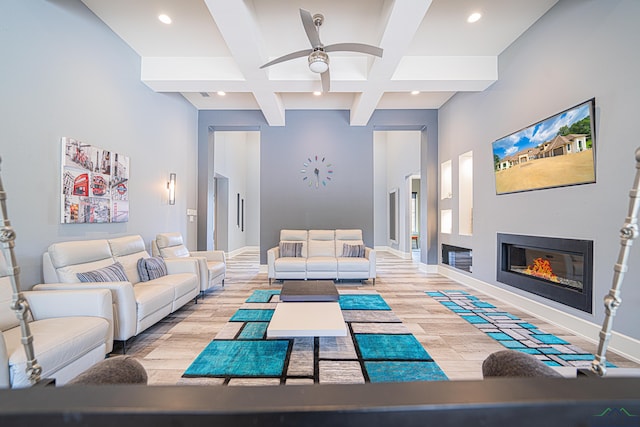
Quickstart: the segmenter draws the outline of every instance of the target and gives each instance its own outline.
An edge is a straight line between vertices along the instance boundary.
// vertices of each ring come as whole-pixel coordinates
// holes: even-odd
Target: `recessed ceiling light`
[[[415,90],[411,91],[412,96],[413,95],[416,95],[420,93],[420,91]]]
[[[319,91],[315,91],[314,90],[313,95],[318,96],[319,96],[323,93]]]
[[[172,22],[172,18],[165,14],[162,14],[158,16],[158,18],[162,23],[167,24],[171,24]]]
[[[216,93],[220,96],[225,96],[226,94],[227,93],[223,91],[219,91]]]
[[[474,23],[481,19],[482,16],[481,13],[475,12],[476,13],[472,13],[467,19],[467,22],[470,23]]]

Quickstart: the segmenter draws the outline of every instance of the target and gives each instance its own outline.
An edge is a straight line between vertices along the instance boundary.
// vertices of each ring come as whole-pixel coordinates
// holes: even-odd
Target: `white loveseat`
[[[176,231],[172,233],[161,233],[157,235],[155,240],[152,241],[152,254],[163,258],[190,257],[197,259],[199,267],[200,288],[201,294],[219,284],[223,286],[226,273],[226,259],[224,251],[219,250],[209,251],[189,251],[183,243],[182,235]]]
[[[35,356],[42,369],[41,378],[54,378],[57,385],[62,385],[105,358],[105,355],[111,352],[113,344],[113,326],[111,293],[106,290],[79,290],[52,292],[31,291],[22,293],[29,305],[32,316],[29,325],[32,337]],[[26,372],[26,356],[21,340],[21,328],[15,313],[11,308],[13,292],[9,277],[0,277],[0,388],[17,388],[28,387],[30,383]]]
[[[149,258],[142,236],[126,236],[111,239],[63,242],[52,244],[43,256],[43,269],[45,284],[34,286],[35,290],[74,289],[108,289],[112,292],[114,319],[114,340],[125,341],[143,331],[198,296],[200,287],[198,276],[198,266],[196,260],[183,258],[165,260],[168,275],[142,282],[137,267],[139,258]],[[100,282],[80,282],[76,274],[111,266],[117,262],[123,265],[128,281]]]
[[[269,283],[274,279],[279,280],[291,279],[296,280],[319,279],[350,280],[365,280],[372,279],[375,286],[376,268],[376,255],[375,250],[364,246],[361,229],[339,229],[335,230],[281,230],[279,246],[267,250],[268,273]],[[349,256],[343,252],[348,248],[344,245],[351,246],[362,246],[363,251],[362,256]],[[293,256],[286,256],[280,251],[288,246],[287,250],[293,247],[300,250]]]

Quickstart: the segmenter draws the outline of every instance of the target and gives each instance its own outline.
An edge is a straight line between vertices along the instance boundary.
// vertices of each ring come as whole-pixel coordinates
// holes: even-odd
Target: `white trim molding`
[[[241,254],[248,251],[258,251],[261,249],[257,246],[245,246],[238,249],[226,253],[227,258],[232,258]]]
[[[543,319],[553,324],[566,329],[594,343],[598,343],[601,326],[537,302],[474,278],[442,265],[438,265],[437,272],[442,275],[477,290],[506,303],[514,306],[529,314]],[[613,331],[609,349],[635,362],[640,363],[640,340]]]
[[[392,248],[388,246],[376,246],[374,249],[377,251],[385,251],[389,252],[398,257],[404,259],[411,259],[412,257],[412,253],[410,252],[405,252]]]

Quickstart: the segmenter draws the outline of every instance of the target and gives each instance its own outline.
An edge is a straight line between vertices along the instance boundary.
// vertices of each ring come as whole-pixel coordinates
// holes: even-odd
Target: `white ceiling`
[[[366,125],[374,109],[423,108],[439,108],[457,91],[483,91],[498,79],[497,56],[559,0],[192,0],[81,0],[141,57],[141,81],[157,92],[179,92],[198,109],[260,109],[271,126],[285,125],[285,109],[349,109],[352,125]],[[289,53],[311,47],[303,28],[299,8],[324,15],[325,19],[320,31],[320,38],[325,45],[348,42],[376,45],[384,49],[383,58],[340,52],[330,52],[331,91],[315,97],[311,92],[321,90],[320,76],[310,71],[304,57],[259,69],[262,64]],[[465,19],[473,12],[483,13],[481,20],[470,25]],[[166,26],[157,19],[161,13],[169,15],[174,22]],[[413,90],[421,91],[419,95],[410,95]],[[217,95],[218,90],[226,92],[225,96]]]

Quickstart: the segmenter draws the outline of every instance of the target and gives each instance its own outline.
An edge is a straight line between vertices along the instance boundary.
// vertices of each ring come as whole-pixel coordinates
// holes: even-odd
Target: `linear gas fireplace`
[[[593,245],[593,241],[506,234],[498,233],[497,277],[498,281],[592,314]]]

